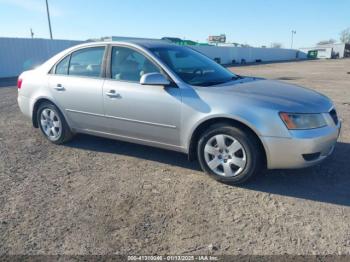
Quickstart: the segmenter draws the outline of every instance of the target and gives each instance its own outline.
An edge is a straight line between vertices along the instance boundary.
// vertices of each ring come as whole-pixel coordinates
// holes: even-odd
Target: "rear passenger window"
[[[59,62],[56,66],[55,74],[62,74],[66,75],[68,74],[68,70],[70,55],[68,55],[68,56]]]
[[[71,75],[82,76],[95,77],[99,77],[101,73],[102,62],[105,48],[103,47],[94,47],[92,48],[88,48],[77,51],[72,53],[69,65],[69,70],[68,74]]]

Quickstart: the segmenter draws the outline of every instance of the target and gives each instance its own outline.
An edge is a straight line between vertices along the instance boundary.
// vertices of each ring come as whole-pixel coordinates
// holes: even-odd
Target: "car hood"
[[[317,92],[303,87],[282,82],[273,80],[268,80],[260,78],[245,78],[216,86],[206,87],[196,87],[200,94],[201,92],[209,93],[222,101],[231,100],[237,100],[240,104],[244,103],[248,105],[252,103],[256,106],[261,106],[267,108],[272,108],[280,111],[300,113],[315,113],[328,112],[332,106],[331,100],[327,97]]]

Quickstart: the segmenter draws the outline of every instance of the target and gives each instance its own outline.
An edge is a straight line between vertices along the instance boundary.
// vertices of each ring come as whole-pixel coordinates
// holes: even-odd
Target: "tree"
[[[271,43],[271,48],[282,48],[282,44],[277,42],[273,42],[275,43]]]
[[[348,29],[343,30],[340,34],[340,41],[343,43],[350,43],[350,27],[346,28]]]
[[[336,43],[336,40],[332,39],[328,39],[330,40],[324,40],[317,43],[317,45],[321,45],[332,44]]]

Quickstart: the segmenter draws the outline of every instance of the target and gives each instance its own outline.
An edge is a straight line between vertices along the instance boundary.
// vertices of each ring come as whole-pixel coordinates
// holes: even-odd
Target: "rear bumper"
[[[27,97],[26,97],[22,95],[18,95],[17,100],[19,107],[22,113],[29,118],[32,118],[32,109],[31,111],[32,100]]]
[[[329,126],[322,128],[306,130],[291,131],[291,138],[269,137],[260,137],[266,150],[267,158],[267,165],[268,169],[280,169],[301,168],[311,166],[319,163],[331,155],[333,151],[341,130],[341,120],[337,125]]]

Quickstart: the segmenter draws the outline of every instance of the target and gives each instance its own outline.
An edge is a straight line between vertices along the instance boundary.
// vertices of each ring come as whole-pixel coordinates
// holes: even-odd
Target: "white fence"
[[[0,38],[0,77],[12,77],[17,76],[23,71],[34,67],[41,64],[49,58],[61,51],[69,47],[82,43],[81,41],[61,40],[38,39],[22,38]]]
[[[301,59],[306,59],[306,54],[297,50],[292,49],[272,48],[264,48],[242,47],[214,46],[193,46],[192,48],[204,54],[213,59],[219,58],[221,64],[242,63],[242,62],[251,63],[259,61],[260,62],[283,61]]]
[[[0,38],[0,77],[12,77],[17,76],[24,71],[39,65],[57,53],[69,47],[82,43],[82,41],[60,40],[39,39],[19,38]],[[193,46],[191,47],[203,53],[213,59],[219,58],[221,64],[241,63],[243,62],[250,63],[260,61],[258,62],[282,61],[300,59],[306,58],[306,54],[297,50],[290,49],[272,48],[235,47],[225,46]]]

